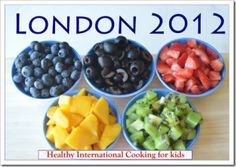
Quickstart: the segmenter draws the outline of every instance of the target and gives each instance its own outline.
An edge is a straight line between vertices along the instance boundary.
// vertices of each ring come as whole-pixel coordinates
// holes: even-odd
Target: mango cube
[[[70,109],[71,97],[69,96],[61,95],[59,98],[58,104],[60,109],[63,111],[69,111]]]
[[[52,108],[51,106],[47,112],[47,116],[48,118],[52,118],[53,115],[58,108],[58,106],[52,106]]]
[[[94,108],[93,112],[101,122],[102,122],[106,125],[110,124],[109,123],[109,105],[105,98],[103,97],[101,97],[97,102]]]
[[[51,126],[56,125],[56,123],[52,118],[48,120],[47,125],[48,126],[53,125]]]
[[[80,90],[80,92],[76,95],[81,96],[86,96],[86,89],[84,88]]]
[[[100,141],[98,142],[99,148],[103,149],[102,150],[106,148],[116,139],[119,134],[121,129],[121,125],[119,124],[115,124],[113,125],[106,125],[106,126],[101,137]]]
[[[67,116],[64,114],[66,113],[64,113],[59,109],[57,109],[52,118],[56,123],[58,125],[59,125],[64,128],[68,128],[69,126],[69,120]]]
[[[111,125],[116,123],[116,117],[113,115],[109,114],[109,124]]]
[[[68,133],[66,129],[60,126],[55,126],[53,129],[53,134],[55,142],[55,146],[57,149],[61,149],[65,143],[65,141],[69,134]]]
[[[54,143],[53,129],[53,126],[48,126],[47,130],[46,131],[46,136],[49,141],[53,143]]]
[[[83,127],[89,131],[92,135],[97,137],[98,135],[97,131],[98,127],[98,121],[96,117],[97,116],[95,116],[92,114],[91,114],[85,118],[81,123],[80,126]]]
[[[79,114],[85,117],[90,113],[90,109],[93,101],[91,97],[85,96],[74,96],[72,100],[71,106],[70,108],[70,112]]]

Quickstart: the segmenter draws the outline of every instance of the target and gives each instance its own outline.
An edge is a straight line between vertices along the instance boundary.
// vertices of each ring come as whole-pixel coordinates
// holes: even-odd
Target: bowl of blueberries
[[[40,42],[34,41],[18,55],[14,61],[12,68],[12,79],[16,87],[24,94],[34,98],[41,99],[46,99],[56,97],[69,91],[76,85],[78,84],[81,77],[82,64],[80,58],[79,54],[66,42],[50,41],[44,41]]]
[[[129,97],[138,93],[145,89],[151,82],[153,78],[155,71],[155,64],[152,56],[145,47],[138,43],[123,36],[119,36],[116,38],[110,39],[97,43],[92,47],[87,54],[83,59],[83,67],[85,79],[90,86],[95,90],[101,94],[106,96],[115,97]]]

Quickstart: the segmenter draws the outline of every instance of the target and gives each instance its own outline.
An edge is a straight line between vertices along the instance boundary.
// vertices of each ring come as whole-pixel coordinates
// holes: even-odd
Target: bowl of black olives
[[[109,39],[95,44],[92,48],[83,59],[83,67],[85,79],[90,86],[98,92],[104,95],[112,97],[127,97],[132,96],[138,93],[146,88],[151,82],[153,78],[155,69],[154,61],[152,56],[145,47],[138,43],[123,36],[118,36],[117,38]]]
[[[78,84],[81,77],[82,65],[79,54],[66,42],[50,41],[44,41],[42,42],[34,41],[18,55],[14,61],[12,68],[12,79],[16,87],[24,94],[34,98],[41,99],[46,99],[56,97],[60,95],[70,91],[74,86]]]

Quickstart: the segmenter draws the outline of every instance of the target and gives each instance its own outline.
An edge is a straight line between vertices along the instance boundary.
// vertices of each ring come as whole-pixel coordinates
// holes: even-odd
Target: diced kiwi
[[[200,113],[198,112],[192,112],[188,113],[188,114],[185,120],[185,121],[189,127],[194,128],[200,121],[202,119]]]
[[[157,135],[158,137],[158,131],[156,127],[155,127],[150,123],[145,123],[144,126],[145,131],[152,137],[155,138]]]
[[[144,128],[144,124],[143,121],[142,121],[139,119],[138,119],[131,124],[129,125],[138,131]]]
[[[142,131],[139,131],[132,133],[130,136],[131,141],[134,143],[138,143],[139,145],[143,145],[142,144],[144,141],[144,136]]]
[[[144,141],[142,145],[145,150],[155,150],[155,147],[154,140],[150,137],[148,138]]]
[[[179,139],[183,133],[182,129],[178,126],[177,126],[170,128],[170,129],[168,133],[169,135],[174,141]]]
[[[168,132],[169,130],[170,129],[166,126],[162,124],[161,124],[158,129],[158,134],[162,135]]]
[[[170,145],[170,140],[168,135],[166,133],[165,135],[161,135],[159,136],[154,139],[155,143],[155,148],[159,150],[167,150]]]
[[[183,140],[178,140],[174,143],[173,148],[175,150],[186,150],[185,143],[184,144]]]

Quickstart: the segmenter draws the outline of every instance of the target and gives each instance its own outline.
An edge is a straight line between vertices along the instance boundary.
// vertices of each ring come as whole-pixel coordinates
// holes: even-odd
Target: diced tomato
[[[165,62],[166,62],[167,65],[172,66],[173,63],[176,62],[176,59],[175,59],[171,57],[170,57],[168,58],[167,58]]]
[[[198,48],[194,48],[193,51],[193,53],[194,51],[196,55],[200,57],[201,61],[205,63],[205,64],[209,64],[210,63],[210,59],[209,58],[204,50]]]
[[[211,85],[211,83],[209,79],[201,70],[197,70],[199,79],[200,79],[200,81],[204,88],[206,88],[207,91],[210,87]]]
[[[163,63],[158,63],[157,68],[159,73],[164,74],[171,73],[170,67],[167,65]]]
[[[187,91],[190,91],[193,86],[196,85],[196,81],[192,79],[190,79],[185,83],[185,87]]]
[[[208,56],[209,56],[214,59],[217,59],[218,57],[216,53],[212,50],[209,48],[206,49]]]
[[[191,89],[192,94],[199,94],[200,92],[200,90],[198,86],[196,85],[194,85]]]
[[[202,44],[200,44],[196,47],[204,51],[206,51],[206,46]]]
[[[218,59],[214,59],[216,60],[212,60],[210,63],[210,65],[214,71],[220,72],[221,71],[223,67],[223,63]]]
[[[193,51],[188,57],[185,63],[185,68],[190,69],[194,69],[194,70],[198,68],[199,68],[200,64],[199,60],[198,59],[195,55]]]
[[[175,77],[171,74],[167,74],[162,77],[162,78],[165,82],[169,83],[174,81],[175,79]]]
[[[211,81],[211,86],[212,88],[217,86],[219,82],[220,81]]]
[[[185,51],[187,47],[187,44],[183,43],[175,42],[173,42],[170,47],[170,49],[178,51],[181,53]]]
[[[213,71],[209,71],[208,78],[209,76],[209,79],[214,81],[217,80],[221,80],[221,74],[219,72]]]
[[[171,49],[169,49],[167,53],[167,55],[176,59],[178,59],[179,55],[180,55],[180,51],[175,50]]]
[[[185,52],[184,51],[178,59],[177,62],[182,68],[184,68],[186,60],[187,60],[188,56],[189,55]]]
[[[191,78],[193,74],[193,70],[191,69],[179,69],[177,72],[176,70],[177,74],[176,75],[180,77],[187,78]]]
[[[177,70],[181,69],[180,65],[176,62],[174,62],[171,67],[171,70],[174,71],[179,71]]]
[[[175,81],[175,89],[179,91],[183,91],[184,89],[185,82],[186,80],[185,79],[181,77],[177,77]]]
[[[163,62],[166,61],[167,57],[168,59],[167,51],[168,53],[168,46],[164,46],[166,47],[162,47],[164,48],[162,49],[160,54],[160,58]]]
[[[197,41],[194,39],[189,40],[187,41],[187,45],[192,48],[195,48],[197,45]]]

